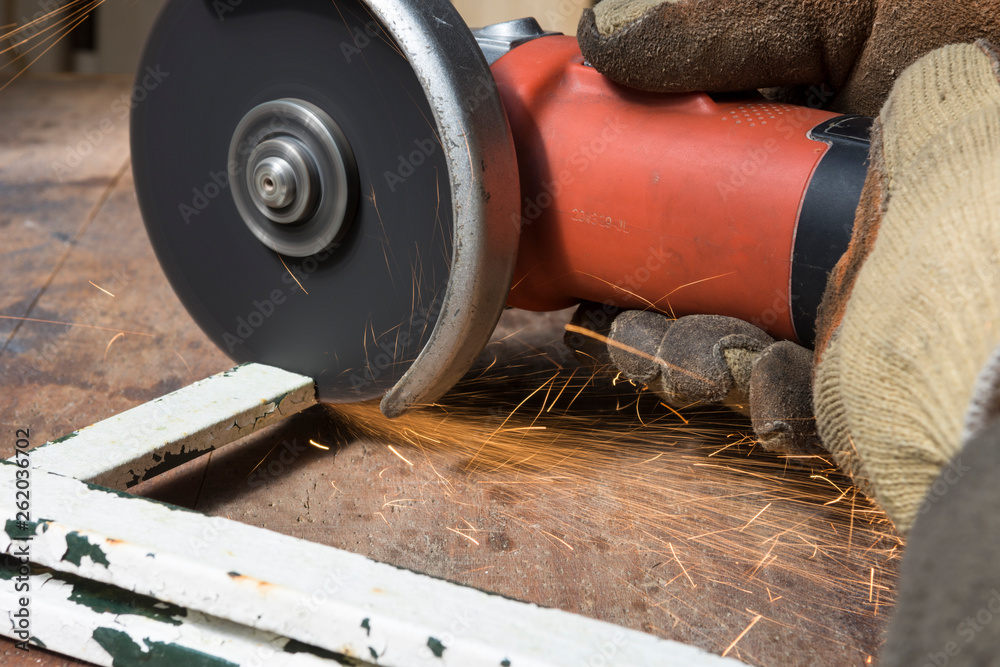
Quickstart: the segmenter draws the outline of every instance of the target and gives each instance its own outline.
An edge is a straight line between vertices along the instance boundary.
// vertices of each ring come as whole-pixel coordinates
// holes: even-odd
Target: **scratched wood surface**
[[[494,592],[607,620],[730,655],[755,665],[865,665],[876,655],[891,608],[901,544],[882,516],[821,459],[786,461],[754,449],[745,421],[722,412],[694,409],[675,416],[650,397],[579,366],[560,343],[563,314],[541,317],[511,311],[477,369],[439,406],[397,423],[381,419],[374,404],[316,409],[139,488],[146,495],[326,544]],[[145,238],[131,181],[126,120],[115,102],[129,91],[127,78],[46,78],[22,80],[0,93],[0,360],[0,455],[10,456],[16,428],[29,428],[37,445],[228,367],[229,362],[199,331],[171,292]],[[79,664],[46,654],[19,655],[7,641],[0,644],[3,664]],[[442,619],[446,627],[461,633],[463,619]]]

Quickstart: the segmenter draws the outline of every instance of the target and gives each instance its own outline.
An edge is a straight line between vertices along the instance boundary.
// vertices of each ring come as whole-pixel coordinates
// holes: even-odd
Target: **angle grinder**
[[[141,211],[158,259],[183,304],[206,334],[235,361],[270,364],[313,377],[323,402],[351,402],[382,396],[382,411],[391,417],[440,398],[467,371],[490,337],[505,306],[554,311],[587,299],[620,308],[729,315],[753,322],[779,338],[811,343],[816,312],[829,271],[846,249],[867,168],[870,119],[766,101],[757,95],[647,94],[613,84],[587,64],[574,38],[544,31],[530,18],[470,31],[448,0],[168,0],[146,44],[139,72],[156,67],[164,75],[131,118],[133,169]]]

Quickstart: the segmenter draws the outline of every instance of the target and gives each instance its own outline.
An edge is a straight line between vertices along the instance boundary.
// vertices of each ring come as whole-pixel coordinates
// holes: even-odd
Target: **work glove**
[[[723,92],[780,87],[812,87],[831,110],[876,116],[898,76],[920,56],[947,44],[970,43],[980,38],[996,39],[1000,34],[1000,12],[994,0],[610,0],[604,0],[582,17],[577,36],[586,59],[602,73],[621,84],[656,92]],[[836,97],[826,99],[827,91]]]
[[[605,328],[607,358],[627,378],[656,390],[670,406],[723,401],[748,411],[763,446],[788,453],[800,453],[819,442],[886,511],[902,533],[909,531],[939,473],[957,457],[961,446],[997,412],[1000,377],[1000,191],[1000,87],[996,54],[987,42],[948,46],[928,54],[893,81],[921,52],[943,43],[999,36],[997,3],[919,0],[910,2],[700,1],[604,0],[581,18],[579,36],[585,57],[596,67],[621,82],[656,90],[716,90],[827,83],[834,91],[834,106],[843,111],[881,113],[873,128],[871,163],[849,250],[831,275],[817,325],[816,366],[809,352],[788,343],[774,343],[750,326],[730,319],[696,315],[674,320],[650,313],[624,313]],[[589,319],[584,305],[576,320],[584,329]],[[567,342],[580,349],[579,336],[572,333]],[[818,439],[811,427],[814,401]]]
[[[669,407],[679,411],[697,405],[722,404],[750,418],[758,440],[765,449],[791,455],[807,455],[819,452],[811,395],[813,353],[795,343],[775,340],[758,327],[734,318],[710,315],[693,315],[674,320],[656,312],[632,310],[622,312],[609,321],[604,304],[584,303],[575,312],[564,342],[587,360],[598,366],[611,366],[623,379],[655,391]]]

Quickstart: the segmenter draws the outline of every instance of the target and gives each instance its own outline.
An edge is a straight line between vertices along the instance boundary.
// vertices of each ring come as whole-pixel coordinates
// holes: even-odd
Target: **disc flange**
[[[354,153],[340,126],[324,110],[309,102],[298,99],[280,99],[263,103],[248,112],[236,128],[230,143],[228,169],[234,203],[240,215],[252,233],[265,245],[282,254],[295,257],[309,257],[327,249],[345,235],[353,219],[359,195],[359,177]]]

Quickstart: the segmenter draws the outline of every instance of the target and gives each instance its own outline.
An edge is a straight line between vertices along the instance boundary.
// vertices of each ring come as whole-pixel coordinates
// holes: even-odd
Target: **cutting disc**
[[[211,339],[236,361],[265,363],[315,377],[322,401],[357,401],[391,392],[382,405],[391,415],[436,398],[460,377],[484,345],[505,302],[516,249],[517,178],[512,143],[492,77],[467,28],[446,0],[422,3],[303,0],[222,2],[171,0],[159,16],[145,50],[138,80],[155,71],[162,82],[147,91],[132,116],[132,154],[137,192],[151,242],[169,280],[189,312]]]

